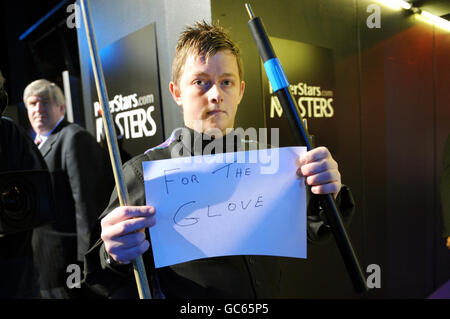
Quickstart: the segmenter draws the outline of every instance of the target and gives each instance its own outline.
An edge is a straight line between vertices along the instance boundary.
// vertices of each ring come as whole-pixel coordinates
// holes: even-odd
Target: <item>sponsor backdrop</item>
[[[132,156],[142,153],[152,146],[157,145],[163,141],[163,135],[158,65],[154,23],[149,25],[122,38],[105,47],[99,52],[102,63],[104,75],[109,97],[109,108],[116,127],[116,133],[122,140],[122,148]],[[94,113],[94,135],[99,143],[104,136],[101,108],[97,98],[97,93],[92,71],[91,72],[91,94],[93,98],[93,105],[91,109]]]
[[[331,50],[300,42],[274,37],[270,37],[271,42],[276,51],[290,84],[290,90],[299,107],[298,111],[307,122],[309,133],[315,137],[314,141],[333,149],[336,144],[336,125],[334,94],[334,70],[333,59]],[[262,82],[265,120],[267,128],[280,128],[280,146],[296,145],[287,119],[277,98],[271,87],[266,74],[262,71]],[[262,63],[260,68],[264,70]]]

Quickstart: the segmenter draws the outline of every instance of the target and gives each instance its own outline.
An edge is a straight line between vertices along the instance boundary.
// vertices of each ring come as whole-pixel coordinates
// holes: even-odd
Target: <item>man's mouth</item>
[[[207,114],[207,116],[211,116],[218,115],[224,113],[222,114],[226,114],[226,112],[221,110],[212,110],[214,111],[209,111],[205,114]]]

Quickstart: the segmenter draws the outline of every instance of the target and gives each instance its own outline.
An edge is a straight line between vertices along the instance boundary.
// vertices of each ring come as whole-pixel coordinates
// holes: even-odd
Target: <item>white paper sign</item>
[[[267,255],[306,258],[306,196],[304,180],[296,175],[299,154],[306,152],[306,147],[287,147],[267,150],[260,150],[154,161],[143,163],[146,198],[146,203],[156,208],[156,225],[150,228],[150,233],[155,264],[157,268],[202,258],[231,255]]]

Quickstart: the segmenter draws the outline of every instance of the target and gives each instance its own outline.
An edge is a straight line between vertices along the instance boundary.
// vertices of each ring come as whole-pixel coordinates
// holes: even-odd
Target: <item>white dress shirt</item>
[[[64,116],[62,116],[58,121],[56,124],[48,133],[44,134],[37,134],[34,141],[38,146],[39,150],[45,142],[48,138],[48,137],[56,128],[61,122],[64,118]],[[38,145],[37,141],[40,140],[40,142]]]

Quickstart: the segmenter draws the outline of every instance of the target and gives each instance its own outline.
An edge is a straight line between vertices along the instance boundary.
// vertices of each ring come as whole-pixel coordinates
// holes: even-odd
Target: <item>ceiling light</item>
[[[379,2],[393,9],[400,10],[400,9],[404,9],[408,10],[412,8],[412,5],[406,1],[402,0],[377,0],[377,2]]]
[[[450,31],[450,21],[449,21],[424,10],[421,10],[420,14],[424,17],[430,20],[437,26],[446,30]]]

